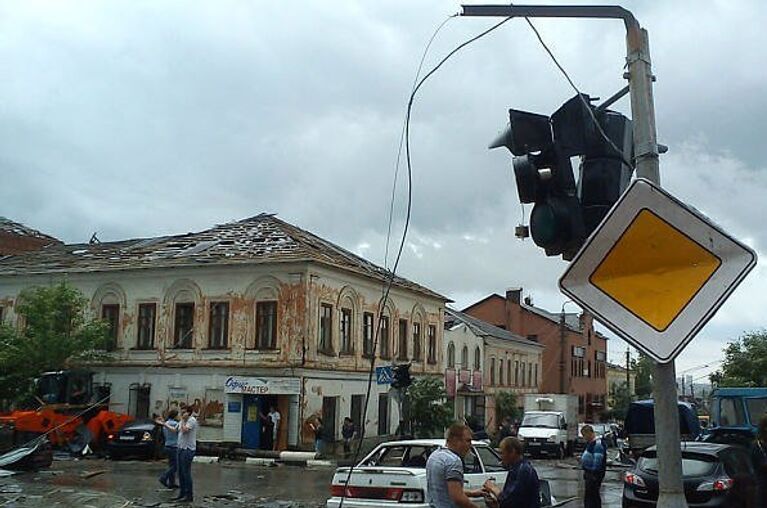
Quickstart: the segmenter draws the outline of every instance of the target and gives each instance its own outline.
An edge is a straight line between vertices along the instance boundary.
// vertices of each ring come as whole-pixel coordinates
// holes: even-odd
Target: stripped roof
[[[216,226],[201,232],[159,237],[87,244],[52,245],[38,251],[0,258],[0,275],[88,272],[96,272],[148,268],[211,265],[253,264],[284,262],[314,262],[352,272],[386,282],[390,275],[389,271],[305,230],[279,219],[274,214],[260,214],[253,217]],[[393,284],[445,301],[449,300],[432,290],[396,275]]]
[[[18,236],[29,237],[44,240],[49,240],[53,243],[59,243],[61,242],[57,239],[25,225],[11,220],[0,215],[0,233],[6,233]]]
[[[482,337],[488,337],[536,346],[543,348],[544,345],[532,340],[523,337],[459,311],[454,310],[449,308],[445,308],[445,317],[446,323],[457,321],[464,324],[476,335]]]

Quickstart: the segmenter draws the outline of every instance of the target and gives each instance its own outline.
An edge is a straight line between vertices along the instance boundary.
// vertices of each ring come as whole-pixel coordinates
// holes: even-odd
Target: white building
[[[413,374],[441,374],[443,296],[397,276],[389,300],[379,322],[378,304],[389,272],[325,240],[270,215],[263,215],[185,235],[81,245],[54,245],[40,251],[0,258],[0,313],[7,322],[21,321],[13,310],[15,300],[22,289],[66,280],[92,301],[92,312],[109,322],[113,344],[110,361],[93,366],[96,383],[110,386],[113,408],[144,418],[181,403],[194,404],[201,415],[200,441],[239,443],[252,449],[265,446],[261,433],[261,417],[274,405],[282,415],[279,437],[280,448],[310,446],[314,438],[306,422],[314,415],[322,415],[329,434],[339,438],[342,419],[349,415],[360,426],[376,325],[382,323],[375,365],[408,360]],[[396,404],[388,398],[388,385],[376,385],[375,380],[365,422],[366,436],[392,435],[399,421]]]
[[[455,400],[456,418],[474,418],[491,430],[501,422],[495,422],[495,395],[507,390],[516,394],[521,407],[524,393],[534,393],[538,391],[544,345],[522,337],[461,312],[447,308],[445,312],[445,383],[449,396]]]

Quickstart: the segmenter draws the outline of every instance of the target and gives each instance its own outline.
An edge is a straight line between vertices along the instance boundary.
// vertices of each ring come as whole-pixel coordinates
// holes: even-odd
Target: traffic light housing
[[[399,365],[394,365],[392,368],[392,378],[391,387],[397,389],[406,389],[412,383],[412,379],[410,373],[410,364],[401,364]]]
[[[508,128],[490,144],[489,148],[507,147],[514,156],[512,164],[520,202],[534,204],[530,219],[530,230],[534,243],[543,248],[548,256],[560,255],[568,261],[573,258],[587,237],[595,228],[626,187],[631,177],[631,168],[623,163],[631,154],[631,123],[626,117],[615,112],[593,108],[588,95],[575,95],[550,116],[510,109]],[[581,164],[577,185],[569,158],[581,155]],[[611,141],[607,141],[594,123],[592,112]]]

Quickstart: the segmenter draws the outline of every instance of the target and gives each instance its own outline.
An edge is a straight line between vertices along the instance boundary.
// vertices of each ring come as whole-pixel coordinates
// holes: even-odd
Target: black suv
[[[748,452],[745,448],[739,446],[701,442],[682,442],[682,465],[685,496],[689,507],[741,507],[752,506],[746,501],[754,496],[754,474]],[[655,507],[658,499],[658,464],[656,447],[652,446],[643,453],[634,468],[624,473],[623,508],[646,507]]]

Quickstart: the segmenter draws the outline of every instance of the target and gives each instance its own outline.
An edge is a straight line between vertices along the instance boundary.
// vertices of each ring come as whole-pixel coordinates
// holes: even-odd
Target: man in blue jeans
[[[176,481],[178,452],[177,449],[178,425],[178,411],[174,409],[169,411],[166,420],[159,419],[155,422],[163,426],[163,430],[166,454],[168,458],[169,466],[167,470],[159,477],[159,482],[167,488],[174,489],[179,487]]]
[[[182,409],[182,415],[178,427],[179,431],[177,444],[178,452],[178,470],[180,485],[180,493],[173,501],[189,502],[193,502],[193,497],[192,464],[196,449],[196,436],[198,424],[196,419],[192,412],[192,408],[187,406]]]

